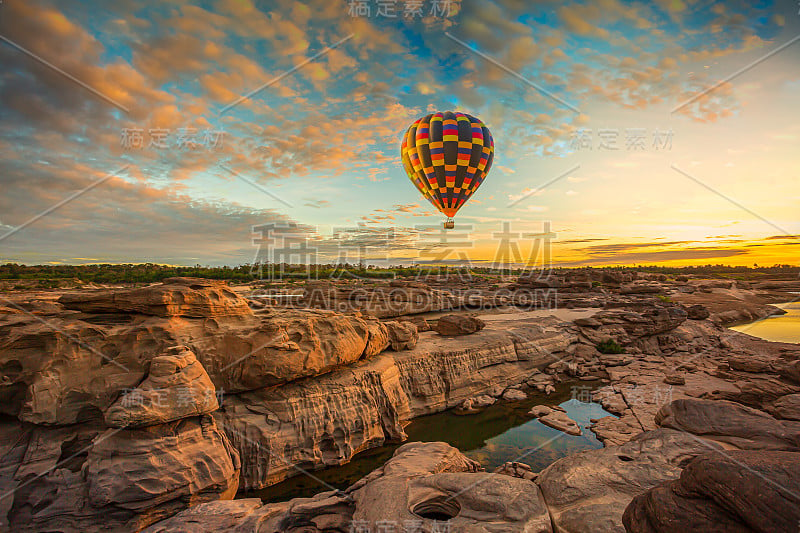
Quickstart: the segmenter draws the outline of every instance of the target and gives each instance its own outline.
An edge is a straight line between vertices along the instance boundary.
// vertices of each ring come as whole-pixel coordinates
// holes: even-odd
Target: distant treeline
[[[426,275],[456,274],[466,270],[475,275],[490,275],[499,273],[520,275],[525,271],[521,268],[499,271],[495,268],[487,267],[401,266],[385,268],[355,264],[281,265],[242,265],[233,267],[185,266],[173,266],[148,263],[140,264],[35,265],[8,263],[0,265],[0,280],[55,280],[70,279],[96,283],[152,283],[171,277],[181,276],[244,282],[266,279],[288,279],[368,278],[385,279]],[[672,276],[681,275],[694,275],[740,279],[779,278],[791,279],[800,276],[800,267],[789,265],[775,265],[771,267],[712,265],[681,267],[637,265],[633,266],[603,268],[620,271],[633,270]],[[598,270],[602,268],[581,267],[567,269],[557,268],[552,270],[557,274],[577,270]]]

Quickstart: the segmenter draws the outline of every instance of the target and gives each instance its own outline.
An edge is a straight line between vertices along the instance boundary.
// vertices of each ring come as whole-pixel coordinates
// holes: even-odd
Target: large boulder
[[[368,335],[367,344],[364,351],[364,357],[371,357],[383,352],[391,343],[389,330],[385,324],[375,319],[367,321]]]
[[[692,460],[682,472],[679,480],[668,482],[651,489],[633,499],[623,515],[623,521],[628,533],[666,533],[676,531],[733,532],[761,532],[796,531],[800,522],[800,453],[773,451],[727,451],[706,453]]]
[[[468,335],[479,331],[485,327],[486,323],[478,318],[464,315],[445,315],[437,319],[435,330],[441,335],[450,336],[455,336]]]
[[[710,318],[710,313],[709,309],[705,306],[701,304],[696,304],[688,307],[687,311],[689,319],[694,320],[704,320]]]
[[[679,399],[661,407],[654,420],[659,426],[688,432],[705,438],[727,443],[742,449],[800,449],[800,422],[782,422],[764,412],[729,401],[719,400],[688,399]]]
[[[297,310],[287,309],[274,311],[261,316],[259,326],[245,331],[233,331],[223,336],[211,335],[193,339],[187,345],[192,347],[217,387],[228,392],[246,391],[293,381],[303,377],[325,374],[339,367],[353,363],[382,346],[384,341],[375,338],[376,328],[360,317],[319,310]],[[370,340],[374,342],[368,347]]]
[[[677,478],[683,466],[696,456],[716,447],[713,443],[707,443],[693,436],[673,430],[661,429],[644,433],[622,445],[577,453],[558,460],[540,472],[536,482],[541,489],[549,509],[555,531],[600,533],[607,532],[623,533],[622,516],[626,507],[636,495],[663,482]]]
[[[771,412],[777,417],[783,419],[800,421],[800,393],[796,394],[791,394],[783,396],[774,402]]]
[[[417,326],[413,323],[405,321],[389,321],[384,323],[388,331],[391,350],[398,351],[413,349],[417,344],[419,337]]]
[[[96,291],[65,294],[59,298],[59,302],[67,308],[89,313],[134,313],[164,317],[178,316],[200,318],[238,317],[249,319],[253,314],[246,299],[230,290],[226,282],[195,278],[168,278],[161,284],[141,288],[125,289],[107,289]]]
[[[105,412],[105,422],[112,427],[136,427],[160,424],[188,417],[210,413],[219,407],[214,386],[202,366],[197,360],[193,352],[182,346],[169,349],[167,355],[155,357],[151,362],[147,378],[136,388],[126,392]]]
[[[545,413],[538,417],[539,422],[547,426],[571,435],[581,435],[582,431],[578,424],[564,412],[559,410],[550,410],[550,412]]]
[[[104,431],[86,425],[51,429],[33,429],[20,436],[10,455],[20,460],[13,466],[14,476],[3,478],[3,493],[14,495],[8,515],[10,531],[127,531],[138,530],[184,509],[190,505],[213,500],[233,498],[238,488],[239,466],[238,455],[210,417],[202,416],[140,429],[111,429]],[[15,450],[24,450],[24,454],[18,455]]]
[[[576,321],[576,325],[582,326],[582,331],[592,341],[598,342],[610,337],[626,343],[638,338],[662,334],[673,330],[682,324],[687,318],[688,314],[682,307],[675,305],[640,307],[636,311],[627,309],[611,309],[602,311],[592,316],[590,321],[583,320]]]

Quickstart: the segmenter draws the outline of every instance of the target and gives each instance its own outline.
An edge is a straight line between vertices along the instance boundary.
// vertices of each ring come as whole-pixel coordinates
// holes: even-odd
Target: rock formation
[[[800,452],[728,451],[724,453],[706,453],[694,459],[683,469],[678,480],[665,482],[635,497],[623,515],[623,523],[630,533],[648,533],[680,531],[739,532],[761,532],[796,531],[800,522]]]
[[[540,279],[523,278],[494,290],[485,281],[472,295],[457,294],[468,283],[445,280],[307,284],[304,303],[324,309],[295,308],[272,298],[254,306],[224,283],[178,278],[147,287],[70,292],[57,299],[12,300],[0,310],[0,459],[0,488],[9,495],[0,501],[0,530],[137,530],[154,523],[152,531],[200,531],[259,527],[271,531],[345,531],[355,522],[447,519],[452,531],[622,531],[624,524],[642,531],[720,527],[776,531],[788,524],[772,512],[775,504],[798,505],[779,491],[760,490],[740,465],[793,488],[800,442],[800,346],[767,342],[720,327],[736,318],[774,313],[775,291],[726,280],[672,279],[652,274],[583,269]],[[607,447],[565,457],[538,473],[513,463],[490,475],[443,443],[404,445],[388,463],[348,489],[271,505],[251,500],[223,501],[238,491],[262,488],[305,470],[346,463],[362,450],[405,439],[404,425],[415,417],[457,407],[462,414],[474,413],[496,401],[515,401],[531,390],[551,392],[561,379],[592,380],[607,380],[593,395],[613,415],[593,421],[592,429]],[[402,315],[475,306],[528,305],[539,291],[556,290],[561,310],[483,314],[479,320],[463,314],[440,318],[433,332],[424,317]],[[556,407],[538,406],[534,414],[558,429],[578,435],[581,429]],[[599,353],[596,343],[609,338],[624,347],[624,353]]]
[[[170,348],[165,355],[153,358],[147,377],[139,386],[123,394],[105,413],[105,423],[112,427],[139,427],[160,424],[184,418],[211,413],[219,408],[214,386],[201,364],[196,359],[194,354],[184,346]]]
[[[201,504],[152,526],[145,532],[154,533],[235,530],[273,531],[277,533],[303,531],[309,532],[361,530],[377,531],[381,528],[395,527],[396,532],[411,526],[427,532],[436,523],[454,532],[551,533],[552,529],[546,506],[538,487],[529,480],[500,474],[482,473],[478,465],[444,443],[411,443],[400,447],[386,464],[343,491],[332,491],[320,494],[310,499],[299,499],[277,504],[263,504],[258,500],[238,500],[221,504]]]
[[[4,435],[15,435],[16,439],[5,448],[1,481],[7,499],[3,502],[7,527],[14,531],[74,531],[135,530],[182,510],[191,504],[234,497],[238,487],[239,469],[238,454],[211,418],[206,415],[138,429],[107,429],[84,426],[68,426],[61,428],[37,428],[26,424],[1,427]]]
[[[440,335],[457,336],[464,335],[468,335],[479,331],[485,327],[485,322],[475,317],[460,315],[444,315],[437,320],[435,328]]]
[[[672,430],[661,429],[643,434],[622,445],[578,453],[559,460],[540,472],[536,482],[541,489],[551,515],[555,531],[584,532],[622,532],[622,515],[633,498],[642,492],[661,483],[678,477],[683,466],[694,457],[709,450],[709,445],[690,435]]]

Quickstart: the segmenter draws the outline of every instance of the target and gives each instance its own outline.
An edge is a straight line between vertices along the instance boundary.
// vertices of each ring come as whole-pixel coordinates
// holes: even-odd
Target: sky
[[[189,3],[171,0],[69,1],[3,0],[0,13],[0,261],[36,264],[149,262],[182,265],[237,265],[259,261],[322,262],[362,259],[378,264],[468,260],[474,264],[527,263],[546,249],[556,266],[744,264],[798,264],[800,175],[800,2],[792,1],[450,0],[288,1],[215,0]],[[461,111],[481,118],[496,140],[494,166],[482,186],[459,212],[455,231],[441,229],[442,216],[425,201],[404,174],[399,152],[400,137],[413,121],[433,111]]]

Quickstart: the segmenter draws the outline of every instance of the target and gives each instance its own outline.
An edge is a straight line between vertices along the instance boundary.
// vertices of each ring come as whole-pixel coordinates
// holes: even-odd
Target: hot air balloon
[[[464,113],[447,111],[430,114],[414,122],[408,129],[403,137],[401,145],[401,156],[404,167],[411,181],[428,201],[448,218],[443,226],[448,230],[454,227],[453,217],[483,182],[492,165],[494,153],[494,143],[490,131],[479,119]]]

